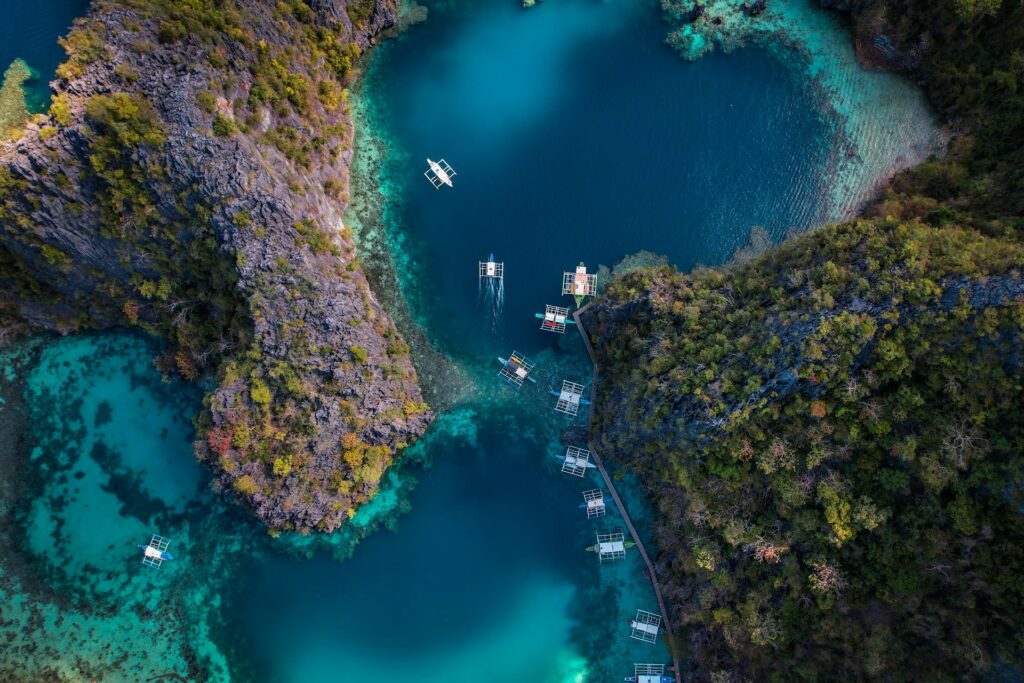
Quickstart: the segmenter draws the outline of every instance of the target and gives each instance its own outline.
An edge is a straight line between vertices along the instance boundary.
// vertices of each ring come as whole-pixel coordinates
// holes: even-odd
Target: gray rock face
[[[217,386],[209,395],[197,452],[271,527],[334,530],[376,491],[380,477],[398,450],[421,434],[430,421],[402,338],[376,300],[356,262],[355,247],[343,225],[352,134],[342,90],[349,60],[395,19],[395,0],[376,0],[353,27],[345,0],[312,0],[309,5],[237,0],[238,17],[198,29],[176,4],[157,1],[145,12],[115,1],[98,2],[79,30],[101,37],[105,55],[52,85],[69,112],[29,124],[21,139],[0,144],[0,289],[24,321],[57,332],[137,322],[170,338],[179,369],[216,372]],[[150,104],[163,135],[163,144],[125,147],[126,161],[144,177],[128,190],[142,198],[125,199],[96,165],[97,125],[89,120],[90,101],[118,92]],[[162,45],[167,25],[180,20],[186,34]],[[165,281],[171,291],[153,294],[152,285]],[[212,132],[214,120],[228,131]],[[121,209],[113,222],[109,207]]]

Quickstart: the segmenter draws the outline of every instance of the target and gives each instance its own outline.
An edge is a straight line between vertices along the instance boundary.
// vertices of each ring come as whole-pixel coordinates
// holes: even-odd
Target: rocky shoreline
[[[418,387],[406,344],[368,286],[341,218],[346,207],[352,132],[346,99],[358,55],[397,17],[394,0],[290,2],[274,6],[243,0],[217,8],[107,0],[96,3],[64,43],[70,60],[58,70],[53,108],[0,148],[0,285],[14,305],[0,311],[2,327],[28,321],[34,327],[60,332],[135,324],[170,341],[160,368],[193,379],[216,377],[199,424],[196,454],[272,529],[333,531],[374,495],[395,454],[421,434],[432,418]]]

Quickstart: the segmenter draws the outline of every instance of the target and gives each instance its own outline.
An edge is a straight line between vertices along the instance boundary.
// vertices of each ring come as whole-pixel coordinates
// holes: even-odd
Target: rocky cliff
[[[430,421],[405,344],[367,285],[341,217],[346,207],[351,137],[345,90],[359,56],[379,31],[395,22],[394,0],[229,1],[99,0],[64,42],[70,59],[58,70],[53,107],[0,149],[0,284],[5,294],[0,317],[59,332],[134,324],[169,339],[161,367],[193,379],[213,377],[195,450],[261,519],[276,529],[336,529],[375,493],[387,465]]]

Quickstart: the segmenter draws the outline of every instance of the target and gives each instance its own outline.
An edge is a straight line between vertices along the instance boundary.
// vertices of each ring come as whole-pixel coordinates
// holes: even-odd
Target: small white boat
[[[428,165],[428,169],[424,174],[434,187],[439,190],[442,185],[453,187],[452,178],[457,174],[448,163],[443,159],[436,162],[428,158],[427,161]]]
[[[554,455],[553,457],[572,467],[596,468],[596,465],[588,459],[571,455],[558,454],[560,455]]]

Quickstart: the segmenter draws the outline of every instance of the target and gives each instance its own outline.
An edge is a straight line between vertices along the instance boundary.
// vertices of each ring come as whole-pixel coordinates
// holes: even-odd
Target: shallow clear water
[[[680,267],[724,261],[758,224],[778,239],[789,227],[809,228],[835,211],[835,149],[845,144],[846,125],[807,77],[808,62],[783,52],[746,49],[685,64],[663,44],[665,30],[652,4],[551,0],[527,12],[512,0],[429,3],[431,19],[379,47],[353,103],[359,123],[349,222],[357,232],[362,255],[390,299],[421,325],[433,350],[418,348],[419,370],[443,415],[346,530],[330,538],[288,536],[271,539],[250,518],[209,489],[209,476],[192,458],[190,416],[200,408],[200,388],[160,377],[151,360],[161,350],[155,342],[122,332],[29,342],[0,358],[0,617],[0,671],[45,670],[124,681],[170,672],[211,680],[298,681],[620,681],[635,661],[668,662],[667,648],[630,641],[626,621],[636,609],[657,610],[639,555],[603,567],[585,550],[596,532],[621,525],[614,510],[600,523],[588,522],[579,508],[582,490],[602,485],[596,476],[575,480],[559,473],[564,431],[585,424],[585,409],[574,422],[554,412],[550,390],[566,379],[588,384],[590,370],[573,328],[563,338],[541,331],[533,313],[559,302],[561,274],[583,259],[593,268],[644,248],[665,254]],[[496,382],[497,358],[515,348],[537,361],[537,382],[515,392]],[[136,547],[152,532],[169,536],[176,559],[157,573],[139,565]],[[476,281],[477,262],[492,252],[507,265],[502,305]],[[456,167],[455,190],[435,191],[422,176],[426,157],[444,157]],[[649,537],[651,517],[634,479],[617,472],[640,534]]]
[[[37,75],[26,84],[26,96],[30,109],[38,111],[46,107],[50,99],[49,82],[54,76],[56,68],[66,57],[65,52],[56,41],[56,37],[66,35],[74,19],[84,14],[89,5],[89,0],[5,0],[0,18],[0,75],[15,59],[22,58]]]

